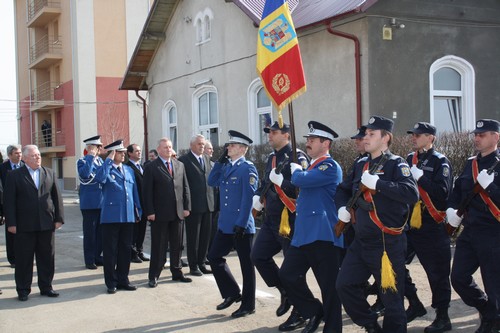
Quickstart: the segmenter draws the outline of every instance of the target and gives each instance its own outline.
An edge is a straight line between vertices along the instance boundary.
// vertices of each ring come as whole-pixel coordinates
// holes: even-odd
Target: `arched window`
[[[264,133],[263,128],[272,126],[273,120],[272,113],[273,109],[272,105],[261,83],[260,79],[255,79],[250,85],[248,91],[248,98],[249,104],[248,108],[249,116],[249,132],[252,138],[255,142],[255,144],[262,144],[267,143],[267,135]]]
[[[203,135],[212,142],[213,146],[219,146],[219,118],[218,109],[217,92],[214,86],[202,86],[193,93],[193,118],[194,122],[193,127],[195,132]]]
[[[168,101],[164,106],[162,112],[163,136],[167,137],[172,140],[173,149],[177,151],[177,109],[175,103],[172,101]]]
[[[196,29],[196,43],[201,44],[207,42],[211,39],[211,22],[213,19],[213,13],[210,8],[205,8],[202,12],[198,12],[194,20],[194,25]]]
[[[203,27],[202,22],[200,18],[199,18],[195,20],[196,36],[196,41],[197,43],[201,43],[203,40]]]
[[[431,66],[429,75],[430,89],[430,122],[436,126],[439,132],[459,132],[474,129],[475,123],[475,93],[474,89],[475,81],[475,74],[472,65],[465,60],[454,56],[446,56],[435,61]]]

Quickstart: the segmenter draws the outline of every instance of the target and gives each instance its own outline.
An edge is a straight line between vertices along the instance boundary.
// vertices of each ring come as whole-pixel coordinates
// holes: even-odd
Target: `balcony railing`
[[[30,56],[29,60],[30,65],[34,64],[44,56],[49,57],[48,55],[56,55],[56,60],[60,60],[62,57],[62,47],[61,36],[50,36],[46,35],[41,38],[33,45],[30,48]]]
[[[36,87],[36,89],[32,90],[32,99],[34,102],[49,101],[55,101],[55,89],[59,88],[59,83],[53,82],[46,82]]]
[[[44,9],[48,8],[53,9],[60,9],[61,5],[59,0],[30,0],[28,3],[28,21],[31,21],[38,13]]]
[[[40,149],[45,151],[49,150],[60,151],[61,149],[65,150],[65,135],[62,129],[58,129],[42,130],[34,132],[32,133],[33,144],[37,145]]]

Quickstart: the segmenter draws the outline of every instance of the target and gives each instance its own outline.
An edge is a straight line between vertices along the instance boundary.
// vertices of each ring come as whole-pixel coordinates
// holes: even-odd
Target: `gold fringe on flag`
[[[418,200],[413,209],[412,215],[411,217],[410,224],[411,228],[416,229],[420,229],[422,225],[422,200]]]
[[[290,235],[291,229],[289,222],[289,218],[288,209],[285,207],[284,207],[281,215],[281,219],[279,229],[279,234],[282,236],[287,237]]]
[[[389,289],[394,292],[397,292],[396,283],[396,275],[392,267],[392,264],[385,249],[385,238],[383,234],[384,251],[381,260],[381,281],[380,285],[382,292],[386,292]]]
[[[278,122],[280,130],[282,127],[283,129],[284,123],[282,113],[282,112],[280,109],[278,112]]]

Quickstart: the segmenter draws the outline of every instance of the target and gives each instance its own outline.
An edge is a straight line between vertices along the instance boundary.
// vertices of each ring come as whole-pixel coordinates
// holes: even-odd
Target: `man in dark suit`
[[[191,206],[189,185],[183,164],[172,157],[173,151],[171,139],[163,138],[159,140],[157,150],[160,157],[150,163],[144,171],[143,186],[143,197],[145,214],[151,223],[151,258],[148,277],[150,287],[155,289],[159,277],[166,261],[167,241],[170,246],[170,268],[173,281],[189,282],[193,281],[183,275],[180,255],[182,220],[190,214]]]
[[[7,153],[9,159],[0,165],[0,179],[4,189],[5,189],[6,185],[6,180],[7,176],[11,171],[20,167],[24,165],[24,162],[20,159],[22,159],[22,147],[19,145],[9,145],[7,148]],[[7,226],[5,231],[6,241],[6,250],[7,258],[12,268],[16,267],[15,266],[15,252],[14,248],[15,244],[15,235],[7,231]]]
[[[145,237],[147,225],[147,217],[144,210],[140,220],[140,221],[134,225],[134,228],[132,246],[131,261],[135,263],[141,263],[145,261],[151,260],[145,256],[143,252],[143,245]],[[141,164],[142,150],[140,146],[136,144],[132,144],[127,147],[128,162],[126,164],[134,171],[135,179],[139,192],[139,199],[142,207],[144,207],[143,202],[142,194],[143,172],[143,168]]]
[[[190,144],[190,152],[178,158],[184,165],[190,189],[191,201],[192,208],[190,214],[186,219],[186,229],[187,253],[190,270],[190,274],[196,276],[201,276],[204,274],[210,274],[211,272],[205,265],[206,257],[211,234],[211,213],[214,209],[214,192],[207,184],[208,176],[212,168],[209,157],[203,153],[205,144],[205,139],[203,135],[197,135],[192,137]]]
[[[15,249],[16,257],[15,280],[19,301],[26,301],[30,293],[33,273],[33,261],[35,254],[38,277],[38,285],[42,294],[52,298],[60,295],[52,289],[52,282],[54,274],[54,231],[60,228],[63,223],[63,207],[61,195],[56,183],[55,173],[50,169],[41,166],[42,159],[37,146],[33,145],[28,145],[23,148],[25,166],[12,171],[7,179],[4,195],[5,211],[8,231],[16,235]]]

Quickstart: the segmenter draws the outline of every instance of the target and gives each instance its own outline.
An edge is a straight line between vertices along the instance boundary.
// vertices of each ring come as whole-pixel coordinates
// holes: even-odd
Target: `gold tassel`
[[[414,206],[411,218],[410,223],[411,228],[418,229],[420,229],[422,225],[422,202],[420,199]]]
[[[284,123],[281,109],[278,113],[278,122],[280,130],[282,127],[283,129]]]
[[[392,291],[397,292],[396,283],[396,275],[392,267],[392,263],[391,263],[387,253],[385,250],[385,244],[383,254],[381,260],[381,288],[384,293],[389,289]]]
[[[282,236],[287,237],[290,235],[291,229],[289,222],[289,218],[288,209],[285,207],[284,207],[281,215],[281,219],[279,229],[279,234]]]

